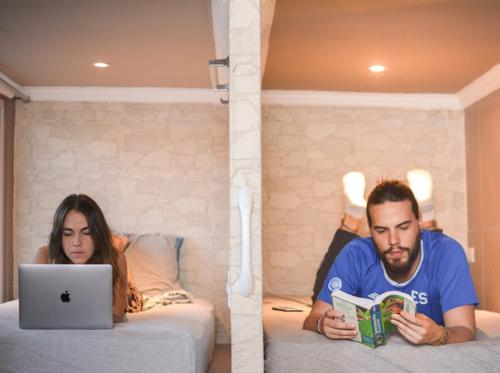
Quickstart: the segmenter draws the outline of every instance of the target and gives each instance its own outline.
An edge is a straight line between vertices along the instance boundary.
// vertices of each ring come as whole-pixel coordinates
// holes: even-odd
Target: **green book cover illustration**
[[[373,300],[366,298],[357,297],[346,293],[340,290],[337,290],[332,293],[333,307],[344,314],[344,321],[356,325],[357,336],[352,339],[374,348],[386,343],[389,335],[396,328],[390,321],[392,313],[399,313],[403,310],[415,316],[416,309],[416,305],[412,298],[407,294],[397,291],[391,291],[383,293]]]

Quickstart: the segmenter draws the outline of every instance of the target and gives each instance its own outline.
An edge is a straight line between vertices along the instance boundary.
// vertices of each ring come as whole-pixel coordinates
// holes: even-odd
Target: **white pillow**
[[[125,253],[129,275],[133,282],[144,296],[151,296],[161,294],[168,291],[182,289],[178,279],[178,251],[182,243],[182,239],[176,237],[159,234],[148,234],[140,235],[128,234],[129,244],[125,249]]]

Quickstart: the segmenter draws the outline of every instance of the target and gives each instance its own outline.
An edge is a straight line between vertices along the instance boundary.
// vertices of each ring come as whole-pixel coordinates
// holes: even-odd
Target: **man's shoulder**
[[[454,246],[461,246],[459,242],[453,238],[445,234],[441,231],[439,231],[422,230],[421,235],[424,242],[426,241],[435,246],[445,246],[449,245]]]
[[[374,244],[372,238],[370,237],[357,237],[353,239],[344,247],[360,247],[368,249],[369,248],[374,248]]]
[[[341,252],[351,257],[353,256],[359,258],[359,257],[370,258],[375,258],[376,254],[376,251],[374,243],[371,237],[359,237],[352,240],[343,248]]]
[[[454,255],[463,255],[464,251],[462,245],[458,241],[451,237],[439,231],[427,231],[423,230],[421,236],[424,244],[424,248],[433,256]]]

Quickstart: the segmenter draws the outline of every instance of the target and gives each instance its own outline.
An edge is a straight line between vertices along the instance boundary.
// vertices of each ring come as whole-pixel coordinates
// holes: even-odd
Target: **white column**
[[[261,61],[260,42],[260,0],[230,0],[230,104],[230,213],[230,238],[231,316],[232,372],[263,372],[262,292],[261,217],[261,170],[261,76],[260,65]],[[253,293],[248,297],[239,294],[238,278],[241,271],[241,238],[240,215],[238,204],[238,194],[241,188],[246,185],[250,188],[253,202],[250,223],[251,266],[253,283]]]

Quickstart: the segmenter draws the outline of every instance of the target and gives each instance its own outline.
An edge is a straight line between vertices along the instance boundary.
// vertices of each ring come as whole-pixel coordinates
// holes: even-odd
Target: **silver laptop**
[[[52,264],[20,264],[19,269],[19,322],[20,328],[27,329],[108,329],[113,327],[112,300],[113,296],[112,273],[112,266],[108,264],[104,265],[85,264],[81,265],[71,264],[64,265]]]

